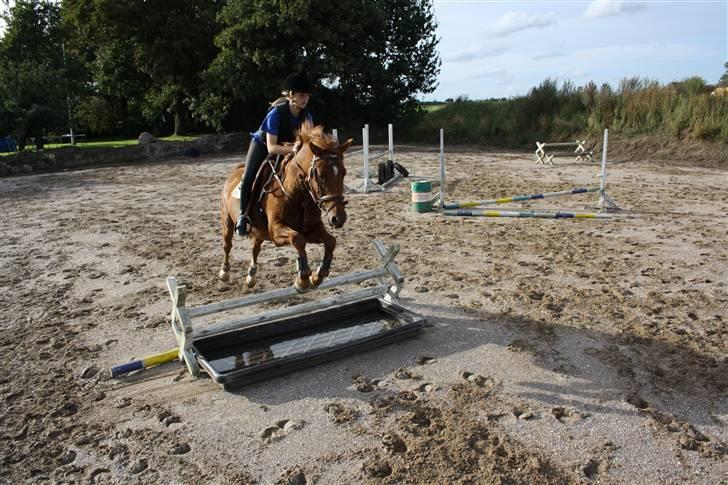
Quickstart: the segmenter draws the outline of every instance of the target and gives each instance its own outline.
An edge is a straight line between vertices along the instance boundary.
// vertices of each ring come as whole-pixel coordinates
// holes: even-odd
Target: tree
[[[431,2],[424,0],[342,0],[336,3],[325,0],[298,0],[287,2],[271,2],[267,0],[230,0],[217,17],[223,28],[215,40],[220,52],[204,75],[205,91],[195,104],[196,115],[216,129],[251,127],[258,122],[268,101],[278,96],[281,79],[294,70],[306,70],[317,85],[314,109],[318,120],[343,126],[347,120],[367,120],[373,123],[394,120],[417,108],[417,93],[428,93],[434,90],[440,63],[436,48],[438,42]]]
[[[74,47],[85,57],[92,72],[94,84],[93,101],[87,108],[109,106],[120,120],[142,116],[148,122],[152,123],[155,132],[162,131],[165,125],[173,125],[174,134],[182,134],[185,122],[189,120],[189,102],[197,95],[200,82],[199,74],[208,66],[215,54],[213,39],[216,32],[215,18],[222,0],[202,2],[194,0],[157,0],[153,2],[106,0],[66,0],[64,4],[64,18],[75,34]]]
[[[3,17],[6,23],[6,34],[0,41],[0,130],[13,132],[21,149],[25,149],[28,137],[35,137],[38,143],[42,143],[42,136],[51,130],[65,130],[67,107],[66,102],[69,89],[68,74],[63,57],[59,7],[51,2],[34,0],[18,0]]]
[[[718,84],[722,87],[724,86],[728,86],[728,63],[727,61],[724,65],[725,71],[723,75],[721,77]]]

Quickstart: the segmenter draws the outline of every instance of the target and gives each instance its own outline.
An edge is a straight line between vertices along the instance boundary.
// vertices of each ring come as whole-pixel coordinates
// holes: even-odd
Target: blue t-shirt
[[[267,146],[265,134],[266,133],[276,136],[278,135],[280,122],[279,110],[275,108],[271,108],[267,113],[258,131],[251,134],[252,139],[261,144]],[[301,125],[303,121],[300,116],[294,116],[288,109],[287,111],[290,116],[291,124],[295,127]],[[313,119],[311,113],[309,112],[306,117],[308,121],[312,123]]]

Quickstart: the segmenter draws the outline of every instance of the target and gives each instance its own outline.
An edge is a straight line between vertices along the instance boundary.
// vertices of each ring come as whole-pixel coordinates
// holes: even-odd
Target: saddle
[[[265,194],[274,192],[279,189],[286,195],[283,186],[287,164],[293,159],[293,153],[284,157],[279,155],[268,157],[263,161],[256,174],[252,187],[248,204],[243,213],[250,218],[251,211],[255,210],[262,216],[264,216],[261,204],[262,199]]]

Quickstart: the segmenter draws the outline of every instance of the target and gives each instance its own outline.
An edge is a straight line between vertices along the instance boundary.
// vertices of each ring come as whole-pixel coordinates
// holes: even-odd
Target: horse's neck
[[[307,176],[308,171],[310,167],[310,162],[305,160],[305,157],[299,156],[302,154],[300,150],[289,160],[284,168],[285,172],[283,180],[283,184],[287,193],[294,199],[297,199],[306,195],[308,190],[304,181]]]

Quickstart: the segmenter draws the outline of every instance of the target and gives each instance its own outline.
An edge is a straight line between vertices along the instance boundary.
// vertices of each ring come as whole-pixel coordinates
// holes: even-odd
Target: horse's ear
[[[314,155],[321,158],[325,156],[326,155],[326,151],[313,143],[309,143],[309,146]]]
[[[339,145],[339,149],[342,154],[350,147],[353,142],[353,141],[352,137],[345,142],[343,144]]]

